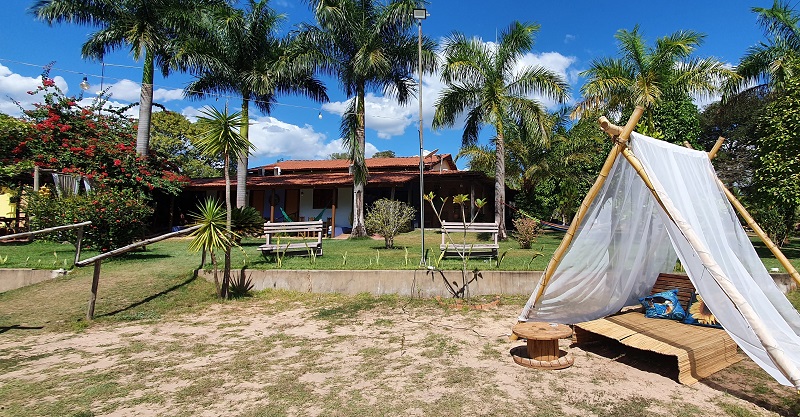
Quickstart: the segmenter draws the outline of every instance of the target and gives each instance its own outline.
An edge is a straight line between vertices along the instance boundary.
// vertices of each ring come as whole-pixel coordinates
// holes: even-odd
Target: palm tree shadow
[[[139,306],[147,303],[157,298],[168,294],[183,287],[184,287],[197,279],[197,273],[195,273],[190,277],[184,281],[166,289],[120,309],[114,311],[99,315],[97,316],[100,317],[113,316],[126,311],[130,310]]]

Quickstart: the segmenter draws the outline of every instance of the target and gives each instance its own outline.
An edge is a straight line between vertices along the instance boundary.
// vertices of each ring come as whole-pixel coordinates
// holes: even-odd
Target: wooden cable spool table
[[[568,326],[561,324],[537,322],[523,322],[514,326],[512,331],[517,337],[527,339],[527,346],[524,350],[519,347],[512,350],[512,357],[517,364],[528,367],[540,369],[562,369],[570,366],[575,362],[572,354],[558,348],[558,340],[572,336],[572,329]]]

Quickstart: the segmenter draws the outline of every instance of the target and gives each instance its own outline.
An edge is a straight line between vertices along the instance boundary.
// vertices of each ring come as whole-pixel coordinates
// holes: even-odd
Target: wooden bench
[[[641,310],[621,313],[601,319],[575,324],[575,343],[579,344],[602,340],[601,336],[617,340],[624,345],[665,355],[674,356],[677,360],[679,383],[689,385],[741,360],[742,356],[738,352],[738,347],[729,335],[722,329],[685,324],[674,320],[646,318]],[[687,275],[677,274],[660,274],[650,294],[677,288],[679,300],[685,308],[694,289]]]
[[[288,253],[302,255],[310,255],[311,250],[318,256],[322,256],[323,252],[322,247],[323,221],[319,220],[317,221],[289,222],[280,222],[276,223],[268,222],[264,223],[264,232],[266,236],[266,243],[258,247],[263,255]],[[295,238],[282,240],[273,236],[279,234],[292,234],[297,235],[300,241]],[[306,237],[313,237],[316,235],[316,241],[306,240]]]
[[[496,258],[498,255],[498,223],[477,223],[465,224],[461,222],[451,222],[443,221],[441,229],[442,239],[440,249],[444,254],[445,257],[452,256],[485,257]],[[464,233],[487,233],[491,234],[492,243],[464,243]],[[463,243],[456,243],[460,240]]]

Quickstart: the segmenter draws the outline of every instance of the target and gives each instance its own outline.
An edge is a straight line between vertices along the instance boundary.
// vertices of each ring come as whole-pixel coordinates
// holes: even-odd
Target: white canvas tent
[[[542,321],[574,324],[603,317],[618,311],[624,306],[638,304],[638,298],[648,295],[659,273],[671,271],[678,258],[695,287],[727,332],[746,354],[780,383],[800,389],[800,316],[779,289],[762,264],[728,199],[732,198],[716,176],[708,154],[630,132],[639,116],[635,115],[621,132],[603,171],[581,207],[570,229],[520,316],[520,321]],[[797,273],[787,261],[784,265],[797,280]]]

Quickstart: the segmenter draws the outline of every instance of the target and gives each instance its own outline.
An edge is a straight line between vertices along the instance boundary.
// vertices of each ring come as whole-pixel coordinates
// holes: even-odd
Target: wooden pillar
[[[91,288],[91,293],[86,317],[88,321],[93,320],[97,295],[100,276],[101,266],[101,260],[95,260],[94,265],[93,278]]]
[[[475,212],[476,208],[475,203],[475,191],[474,182],[470,182],[470,220],[474,219],[475,217]]]
[[[34,167],[33,181],[34,179],[33,190],[37,192],[38,192],[40,188],[40,172],[39,168],[36,164]]]
[[[335,237],[336,212],[336,208],[338,201],[338,188],[334,188],[332,207],[331,230],[331,238]]]
[[[275,212],[275,189],[271,189],[270,206],[270,217],[269,215],[270,222],[274,222],[275,220],[275,216],[274,218]]]
[[[168,227],[167,231],[173,231],[174,221],[175,200],[175,196],[171,194],[170,198],[169,211]]]

